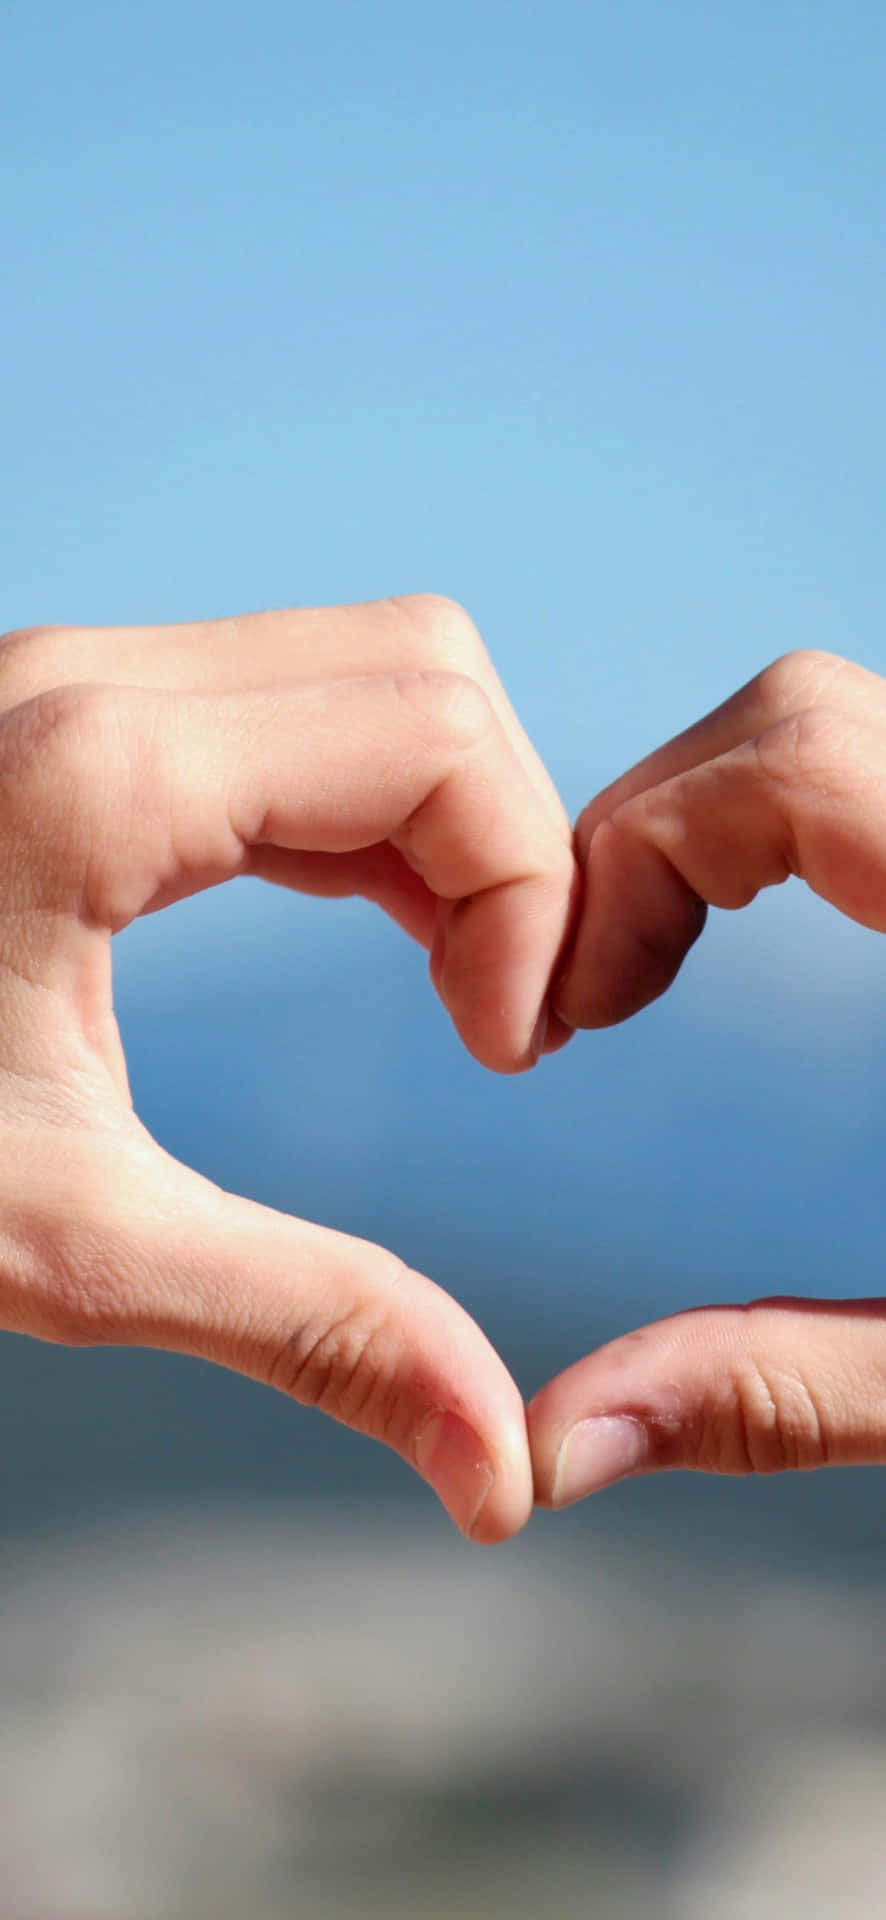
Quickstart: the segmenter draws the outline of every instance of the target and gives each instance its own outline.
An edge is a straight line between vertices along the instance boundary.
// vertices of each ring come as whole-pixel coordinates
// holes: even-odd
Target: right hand
[[[450,1297],[385,1251],[231,1196],[167,1156],[134,1115],[111,997],[111,935],[134,918],[239,874],[253,874],[311,894],[365,894],[432,949],[432,977],[466,1045],[487,1067],[518,1072],[569,1036],[555,1019],[546,1027],[548,984],[567,937],[577,877],[568,822],[466,615],[449,603],[420,598],[359,607],[274,613],[172,628],[36,630],[6,637],[0,663],[0,1326],[64,1343],[137,1343],[201,1355],[264,1381],[391,1445],[430,1481],[459,1527],[483,1542],[510,1536],[531,1512],[532,1478],[522,1402],[512,1379],[476,1325]]]
[[[741,909],[762,889],[795,875],[852,920],[886,933],[886,680],[838,657],[802,652],[783,657],[687,731],[650,755],[589,803],[578,823],[576,842],[586,881],[576,937],[555,1001],[562,1016],[576,1026],[600,1028],[630,1017],[667,988],[703,924],[707,906]],[[536,1396],[528,1413],[540,1502],[563,1506],[626,1476],[677,1468],[733,1474],[886,1462],[886,1299],[820,1300],[765,1298],[739,1305],[695,1308],[624,1335],[570,1367]]]

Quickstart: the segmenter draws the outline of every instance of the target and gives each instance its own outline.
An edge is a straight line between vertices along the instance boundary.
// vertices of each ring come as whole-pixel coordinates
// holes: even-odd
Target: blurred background
[[[432,589],[466,603],[570,808],[788,648],[822,646],[886,672],[883,536],[886,12],[875,0],[712,7],[701,0],[446,0],[186,0],[5,1],[0,16],[3,157],[0,163],[0,624],[153,622]],[[654,1914],[663,1920],[878,1915],[886,1865],[886,1681],[877,1633],[886,1597],[886,1520],[880,1471],[737,1484],[684,1475],[620,1487],[490,1553],[467,1548],[401,1462],[264,1389],[196,1362],[133,1352],[64,1352],[8,1335],[0,1348],[0,1904],[6,1920],[169,1920]],[[130,929],[117,941],[116,996],[138,1111],[163,1144],[227,1187],[384,1242],[449,1288],[481,1321],[527,1392],[599,1340],[663,1311],[771,1291],[865,1295],[882,1289],[886,948],[791,885],[739,916],[715,915],[670,996],[624,1029],[579,1040],[526,1081],[495,1081],[463,1054],[426,982],[424,956],[364,906],[305,902],[241,881]]]

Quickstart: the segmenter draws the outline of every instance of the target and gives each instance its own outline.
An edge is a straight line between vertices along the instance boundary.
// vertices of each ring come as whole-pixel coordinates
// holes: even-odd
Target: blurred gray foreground
[[[1,1564],[0,1878],[3,1920],[350,1920],[355,1917],[655,1915],[665,1920],[877,1915],[886,1878],[886,1670],[876,1656],[882,1590],[687,1570],[607,1541],[558,1541],[553,1522],[503,1549],[481,1552],[420,1517],[307,1520],[252,1502],[247,1509],[184,1509],[15,1546]]]

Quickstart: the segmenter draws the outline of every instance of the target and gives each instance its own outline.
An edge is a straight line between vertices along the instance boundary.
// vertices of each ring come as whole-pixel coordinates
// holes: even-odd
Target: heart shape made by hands
[[[622,1338],[564,1372],[525,1409],[512,1379],[477,1326],[450,1297],[384,1250],[225,1193],[163,1151],[135,1115],[111,995],[111,937],[135,918],[243,873],[321,897],[356,893],[375,901],[429,950],[432,979],[466,1047],[487,1067],[510,1074],[534,1065],[578,1028],[627,1019],[668,987],[711,904],[735,908],[794,871],[853,918],[886,932],[886,793],[881,772],[886,690],[877,676],[823,656],[790,656],[599,795],[572,829],[466,615],[446,602],[418,600],[158,628],[36,630],[9,636],[0,651],[0,959],[0,1095],[3,1324],[65,1342],[133,1342],[195,1353],[254,1376],[391,1445],[429,1479],[461,1529],[477,1540],[503,1539],[524,1523],[535,1499],[561,1506],[626,1474],[679,1465],[742,1471],[886,1458],[884,1307],[766,1302],[683,1315]]]

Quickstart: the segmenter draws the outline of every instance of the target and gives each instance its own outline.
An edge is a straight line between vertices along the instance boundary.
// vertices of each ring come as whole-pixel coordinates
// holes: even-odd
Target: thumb
[[[79,1142],[41,1185],[38,1218],[30,1223],[28,1241],[52,1252],[30,1275],[25,1304],[6,1314],[6,1325],[68,1343],[138,1344],[199,1355],[268,1384],[393,1448],[431,1484],[457,1526],[470,1538],[485,1543],[506,1539],[524,1525],[532,1509],[532,1482],[523,1401],[504,1365],[471,1317],[439,1287],[378,1246],[309,1224],[222,1191],[166,1154],[135,1121],[123,1156],[119,1133],[105,1147],[93,1134],[86,1162]]]
[[[681,1467],[731,1475],[886,1462],[886,1300],[815,1302],[775,1297],[744,1306],[712,1307],[682,1313],[622,1337],[573,1365],[538,1394],[527,1412],[538,1499],[545,1506],[563,1507],[628,1475]]]

